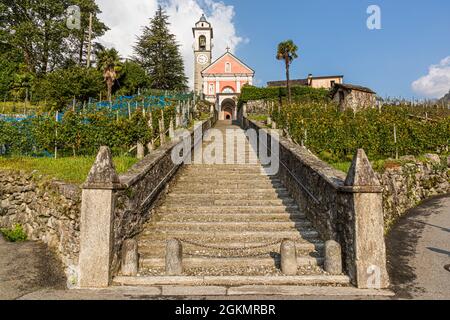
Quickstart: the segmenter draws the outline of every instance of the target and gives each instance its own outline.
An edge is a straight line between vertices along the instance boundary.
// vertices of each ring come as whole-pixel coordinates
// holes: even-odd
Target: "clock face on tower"
[[[197,61],[200,65],[204,65],[208,63],[208,56],[204,54],[200,54],[199,56],[198,54]]]

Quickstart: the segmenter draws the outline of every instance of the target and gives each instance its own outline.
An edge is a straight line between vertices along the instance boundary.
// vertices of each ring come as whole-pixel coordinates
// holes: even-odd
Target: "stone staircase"
[[[348,276],[330,276],[322,269],[324,244],[319,235],[291,197],[278,178],[264,173],[263,166],[258,162],[256,154],[248,142],[244,154],[249,164],[185,165],[177,176],[161,206],[157,208],[138,241],[140,260],[138,277],[116,277],[115,283],[122,285],[153,285],[157,284],[198,285],[289,284],[294,285],[325,285],[342,286],[349,285]],[[171,239],[180,239],[183,247],[183,277],[165,277],[165,258],[166,242]],[[295,240],[297,252],[298,271],[297,276],[284,276],[280,269],[280,246],[283,239]],[[219,122],[215,128],[225,133],[227,129],[240,129],[229,122]],[[245,135],[242,129],[238,135]]]

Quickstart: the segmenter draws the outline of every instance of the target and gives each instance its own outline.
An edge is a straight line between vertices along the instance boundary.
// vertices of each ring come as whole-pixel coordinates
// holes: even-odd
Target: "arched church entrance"
[[[221,107],[221,119],[224,120],[236,120],[236,104],[234,100],[232,99],[226,99],[222,102]]]

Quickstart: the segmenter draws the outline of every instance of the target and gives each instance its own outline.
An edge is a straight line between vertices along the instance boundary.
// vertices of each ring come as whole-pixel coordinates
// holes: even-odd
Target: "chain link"
[[[268,256],[269,254],[270,253],[265,253],[245,254],[240,255],[226,256],[212,255],[206,254],[186,253],[185,254],[185,255],[194,257],[213,258],[221,259],[238,258],[244,258],[259,257]]]
[[[232,252],[237,251],[243,251],[259,249],[268,248],[282,243],[283,241],[282,240],[278,240],[271,243],[260,245],[259,246],[247,247],[233,248],[225,247],[213,246],[199,243],[187,240],[179,239],[175,239],[183,243],[202,248],[223,251],[228,251]]]

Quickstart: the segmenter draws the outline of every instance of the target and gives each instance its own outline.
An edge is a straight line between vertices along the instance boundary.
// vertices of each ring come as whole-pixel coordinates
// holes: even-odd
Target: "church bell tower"
[[[195,25],[193,29],[193,33],[195,41],[194,44],[194,59],[195,57],[194,66],[194,90],[196,94],[203,94],[203,82],[201,72],[211,64],[212,56],[212,48],[213,30],[211,25],[203,14],[199,21]]]

